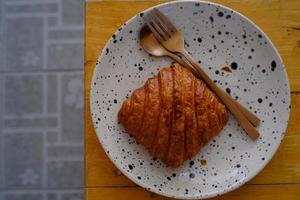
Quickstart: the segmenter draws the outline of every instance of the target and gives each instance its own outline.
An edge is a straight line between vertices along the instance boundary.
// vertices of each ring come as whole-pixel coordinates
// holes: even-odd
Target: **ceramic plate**
[[[279,54],[270,40],[254,23],[234,10],[213,3],[190,1],[179,1],[159,5],[157,8],[170,18],[182,33],[186,41],[185,47],[201,65],[211,78],[217,81],[218,85],[251,110],[262,120],[258,129],[261,135],[257,141],[252,141],[237,123],[235,119],[231,116],[224,130],[206,146],[191,160],[185,162],[183,166],[176,169],[167,168],[164,164],[150,156],[143,146],[136,143],[134,139],[125,132],[121,124],[118,124],[117,115],[123,101],[131,95],[132,91],[144,84],[147,79],[157,74],[159,70],[171,64],[171,59],[150,56],[141,48],[138,38],[139,31],[143,24],[141,16],[149,11],[149,9],[135,16],[118,29],[105,46],[98,60],[91,85],[91,108],[93,123],[99,139],[108,156],[123,174],[142,187],[150,191],[166,196],[184,199],[205,198],[216,196],[235,189],[250,180],[269,162],[279,146],[287,126],[290,108],[290,89],[285,69]],[[232,72],[221,70],[225,66],[229,66]]]

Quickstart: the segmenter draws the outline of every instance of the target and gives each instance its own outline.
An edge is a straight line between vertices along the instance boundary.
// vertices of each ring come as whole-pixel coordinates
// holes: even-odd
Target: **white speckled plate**
[[[158,58],[149,56],[141,47],[138,40],[138,33],[143,23],[141,13],[131,19],[118,30],[107,43],[98,60],[91,85],[91,109],[94,125],[99,139],[107,154],[116,166],[129,178],[139,185],[151,191],[162,195],[184,199],[205,198],[216,196],[235,189],[253,178],[270,160],[279,146],[287,126],[290,108],[290,91],[287,76],[281,59],[275,47],[264,33],[252,22],[240,14],[228,8],[213,3],[190,1],[178,1],[160,5],[156,7],[167,15],[183,34],[186,40],[186,47],[200,63],[213,80],[217,80],[218,85],[229,92],[243,104],[258,115],[262,121],[258,129],[262,136],[256,141],[252,141],[238,125],[235,119],[231,116],[224,130],[216,137],[192,159],[176,170],[168,168],[158,160],[153,160],[142,145],[138,145],[123,129],[117,120],[117,113],[122,103],[131,93],[135,89],[143,85],[148,78],[158,73],[161,68],[171,64],[171,60],[167,58]],[[232,67],[232,73],[221,70],[224,65]],[[201,160],[205,160],[207,165],[201,165]]]

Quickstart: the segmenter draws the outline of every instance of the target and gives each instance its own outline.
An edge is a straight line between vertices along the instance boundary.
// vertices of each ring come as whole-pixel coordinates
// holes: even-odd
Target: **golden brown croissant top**
[[[180,166],[185,160],[189,159],[199,152],[201,148],[223,129],[228,120],[228,115],[225,108],[201,80],[195,78],[191,72],[177,64],[173,64],[172,66],[162,69],[157,76],[148,79],[144,86],[134,91],[131,97],[124,102],[118,114],[118,118],[128,132],[136,138],[137,142],[145,146],[151,155],[162,160],[167,166],[176,167]]]

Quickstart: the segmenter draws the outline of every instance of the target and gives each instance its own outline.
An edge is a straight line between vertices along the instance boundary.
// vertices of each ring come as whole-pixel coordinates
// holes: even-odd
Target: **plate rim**
[[[272,153],[272,155],[266,159],[266,161],[260,168],[256,168],[253,173],[248,175],[243,179],[230,187],[223,190],[214,192],[206,193],[204,197],[204,195],[185,196],[186,195],[176,195],[164,192],[163,190],[159,191],[152,188],[132,176],[125,170],[118,166],[109,153],[107,153],[105,146],[100,138],[101,134],[97,132],[96,124],[96,120],[92,115],[95,109],[91,100],[93,99],[92,94],[93,83],[96,79],[96,72],[98,65],[98,63],[105,54],[105,49],[111,44],[112,36],[111,36],[103,47],[99,55],[93,71],[93,75],[90,84],[90,92],[89,96],[90,104],[90,111],[94,129],[98,139],[105,153],[109,158],[114,165],[128,178],[136,184],[141,187],[148,191],[156,193],[163,196],[168,197],[179,199],[205,199],[214,197],[219,196],[237,189],[252,179],[260,173],[272,159],[278,150],[282,140],[284,138],[287,128],[290,117],[290,108],[288,111],[288,118],[284,128],[284,134],[282,134],[279,142]],[[156,8],[167,5],[178,3],[199,3],[208,4],[224,8],[235,13],[248,22],[258,30],[264,36],[271,46],[275,53],[278,57],[282,67],[287,85],[289,95],[287,95],[288,99],[287,105],[291,105],[291,93],[290,84],[286,68],[280,55],[276,47],[268,36],[260,27],[247,17],[239,12],[229,7],[225,6],[221,4],[208,1],[200,0],[179,0],[175,1],[171,1],[159,4],[148,8],[139,12],[129,19],[124,23],[120,26],[117,29],[112,35],[121,31],[117,30],[122,27],[126,24],[132,23],[135,18],[141,13],[144,13]]]

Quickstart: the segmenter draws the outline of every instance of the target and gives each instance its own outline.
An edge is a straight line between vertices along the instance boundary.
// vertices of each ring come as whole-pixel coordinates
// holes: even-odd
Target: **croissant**
[[[220,132],[228,121],[228,115],[224,105],[220,102],[201,80],[198,79],[188,70],[176,63],[168,67],[162,69],[159,74],[147,80],[144,86],[134,91],[131,97],[124,101],[118,115],[119,122],[123,125],[126,131],[135,137],[136,141],[144,146],[152,156],[161,160],[168,166],[173,167],[178,167],[198,153],[202,147],[206,145],[210,140]]]

